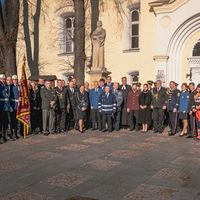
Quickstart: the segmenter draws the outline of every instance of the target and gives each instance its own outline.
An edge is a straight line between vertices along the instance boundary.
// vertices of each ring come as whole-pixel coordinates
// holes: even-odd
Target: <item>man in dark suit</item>
[[[87,82],[84,83],[85,89],[85,91],[87,95],[88,102],[88,106],[86,110],[86,114],[85,125],[86,130],[88,130],[90,127],[90,110],[91,112],[90,107],[90,103],[89,92],[90,94],[89,83]]]
[[[69,109],[69,101],[68,97],[67,90],[66,88],[62,86],[62,80],[58,79],[60,80],[57,80],[57,86],[55,88],[56,94],[57,92],[58,100],[57,104],[58,106],[56,112],[56,132],[59,133],[63,133],[65,132],[66,116],[66,110]]]
[[[162,84],[161,80],[157,80],[156,83],[156,87],[152,89],[152,98],[151,109],[153,109],[153,113],[154,129],[154,133],[162,133],[164,128],[164,113],[166,109],[168,98],[167,92],[165,88],[161,86],[163,85]]]
[[[111,82],[112,80],[111,76],[107,76],[106,80],[105,87],[108,86],[110,87],[110,91],[114,90],[113,89],[113,83]]]
[[[78,91],[77,87],[74,87],[74,83],[72,81],[69,83],[69,87],[67,88],[69,99],[70,106],[69,107],[68,112],[69,116],[68,114],[68,119],[67,130],[71,129],[70,128],[70,124],[72,117],[74,120],[74,127],[77,131],[78,129],[77,116],[76,111],[75,98],[74,98],[76,94],[77,90]]]

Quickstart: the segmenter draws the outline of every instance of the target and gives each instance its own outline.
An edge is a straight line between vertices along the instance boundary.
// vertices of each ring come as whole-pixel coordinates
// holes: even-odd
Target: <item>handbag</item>
[[[78,108],[78,109],[82,110],[82,108],[87,108],[88,104],[87,102],[83,101],[77,106]]]

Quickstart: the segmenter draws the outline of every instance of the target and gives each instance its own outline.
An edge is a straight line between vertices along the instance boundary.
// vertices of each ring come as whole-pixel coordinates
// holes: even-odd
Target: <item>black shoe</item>
[[[79,130],[80,133],[84,133],[84,130],[81,131]]]
[[[110,131],[109,129],[109,133],[112,133],[111,129]]]
[[[107,130],[102,130],[102,132],[107,132]]]
[[[61,129],[61,133],[66,133],[66,131],[62,130]]]
[[[195,136],[189,135],[185,138],[193,138]]]
[[[139,128],[136,128],[135,131],[138,132],[139,130]]]
[[[91,132],[92,131],[96,130],[96,128],[91,128]]]
[[[164,133],[162,132],[164,131],[159,131],[160,134]]]
[[[119,129],[115,129],[115,131],[121,131]]]
[[[168,136],[174,136],[176,134],[174,133],[169,133]]]
[[[158,133],[160,131],[155,130],[154,133]]]
[[[48,136],[48,133],[45,133],[42,135],[47,136]]]
[[[129,131],[133,131],[135,129],[130,128]]]

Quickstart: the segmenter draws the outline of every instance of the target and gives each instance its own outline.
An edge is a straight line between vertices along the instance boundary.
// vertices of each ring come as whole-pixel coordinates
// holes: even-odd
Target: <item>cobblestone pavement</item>
[[[94,199],[99,200],[200,200],[200,141],[176,136],[169,137],[165,131],[163,134],[156,134],[150,131],[148,133],[132,132],[123,129],[119,132],[108,133],[104,133],[97,131],[86,131],[83,135],[73,130],[65,134],[51,135],[47,137],[40,135],[30,135],[26,139],[22,139],[12,142],[8,142],[0,146],[0,200],[66,200],[70,199],[75,200],[90,200]]]

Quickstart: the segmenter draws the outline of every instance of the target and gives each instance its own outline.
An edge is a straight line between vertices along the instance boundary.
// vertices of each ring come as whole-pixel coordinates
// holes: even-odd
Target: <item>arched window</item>
[[[130,48],[132,49],[139,48],[139,16],[140,18],[139,13],[139,9],[135,9],[131,11],[131,23],[130,38]]]
[[[73,53],[74,51],[74,45],[73,41],[74,33],[75,26],[74,25],[75,21],[75,17],[68,17],[64,19],[65,21],[65,30],[64,28],[65,32],[65,53]]]
[[[198,41],[194,46],[192,56],[200,56],[200,38]]]

